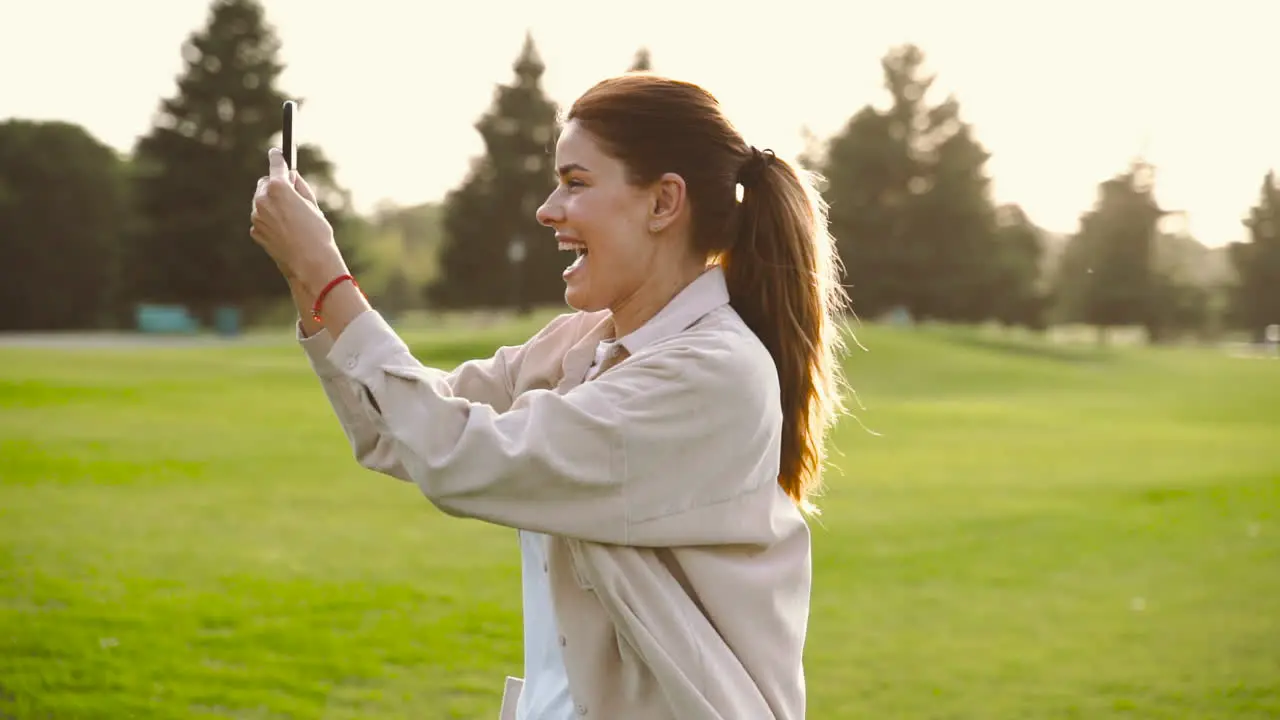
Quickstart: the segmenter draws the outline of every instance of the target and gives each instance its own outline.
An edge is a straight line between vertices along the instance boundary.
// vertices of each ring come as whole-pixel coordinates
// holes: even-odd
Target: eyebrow
[[[568,163],[559,166],[557,169],[558,175],[563,176],[575,171],[590,172],[585,166],[577,163]]]

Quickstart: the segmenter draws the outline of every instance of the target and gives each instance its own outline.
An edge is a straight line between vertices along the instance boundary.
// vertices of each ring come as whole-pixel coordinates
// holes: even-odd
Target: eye
[[[566,186],[572,188],[585,187],[585,183],[580,180],[575,178],[576,179],[570,179],[565,182]]]

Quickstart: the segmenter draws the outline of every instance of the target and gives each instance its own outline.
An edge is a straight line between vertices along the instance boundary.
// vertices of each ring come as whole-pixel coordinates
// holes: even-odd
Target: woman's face
[[[639,292],[656,271],[659,246],[650,231],[654,194],[651,190],[635,187],[627,182],[627,169],[622,162],[605,154],[592,136],[571,120],[563,129],[556,148],[557,187],[535,214],[539,222],[555,230],[555,237],[561,249],[573,253],[572,262],[563,274],[566,284],[565,302],[574,309],[590,312],[618,308]]]

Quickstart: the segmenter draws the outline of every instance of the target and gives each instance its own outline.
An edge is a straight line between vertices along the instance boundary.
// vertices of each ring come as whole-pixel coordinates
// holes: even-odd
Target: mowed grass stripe
[[[848,363],[861,404],[833,437],[833,468],[814,529],[815,583],[807,663],[811,718],[1264,718],[1280,713],[1280,363],[1237,359],[1212,350],[1063,346],[1007,334],[945,328],[866,328]],[[358,468],[301,352],[285,333],[275,342],[184,348],[53,350],[0,347],[0,716],[71,718],[492,718],[504,674],[521,674],[518,551],[512,531],[442,516],[412,486]],[[421,358],[444,368],[528,336],[540,317],[516,324],[406,333]]]

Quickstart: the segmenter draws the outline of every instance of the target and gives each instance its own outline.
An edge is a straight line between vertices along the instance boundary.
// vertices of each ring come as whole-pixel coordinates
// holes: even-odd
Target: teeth
[[[580,243],[565,241],[560,241],[558,244],[558,249],[562,251],[572,251],[585,252],[585,246]]]

